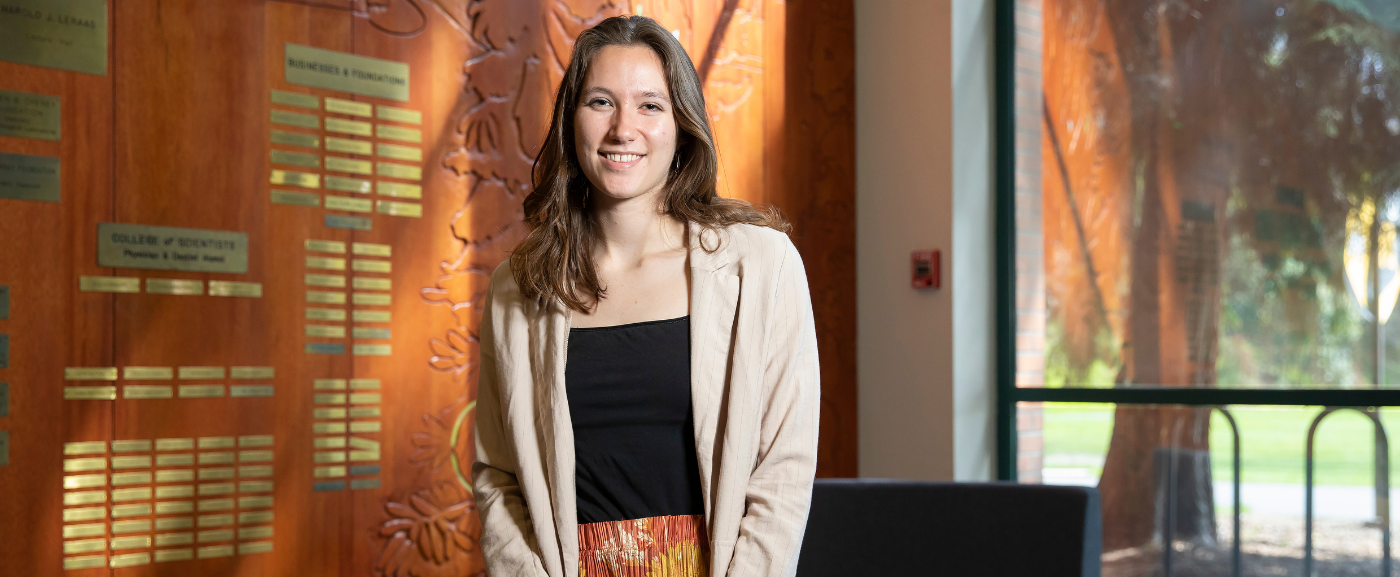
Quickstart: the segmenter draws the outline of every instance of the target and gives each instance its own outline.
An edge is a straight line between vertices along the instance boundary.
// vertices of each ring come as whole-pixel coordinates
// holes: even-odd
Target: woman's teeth
[[[616,162],[630,162],[639,158],[640,158],[640,155],[632,154],[606,154],[605,156],[610,160]]]

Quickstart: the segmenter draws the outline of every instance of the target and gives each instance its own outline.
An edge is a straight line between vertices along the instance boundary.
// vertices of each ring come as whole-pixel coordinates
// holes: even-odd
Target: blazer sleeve
[[[517,454],[506,428],[500,394],[501,379],[498,370],[495,333],[497,311],[494,306],[498,283],[492,280],[483,304],[484,309],[480,330],[478,384],[475,421],[475,461],[472,467],[472,480],[482,528],[481,546],[489,575],[546,577],[533,528],[516,473]]]
[[[789,577],[795,575],[809,510],[816,467],[820,390],[816,333],[808,285],[803,265],[795,247],[784,237],[785,250],[781,259],[773,301],[774,310],[766,360],[757,461],[746,491],[746,508],[727,577]]]

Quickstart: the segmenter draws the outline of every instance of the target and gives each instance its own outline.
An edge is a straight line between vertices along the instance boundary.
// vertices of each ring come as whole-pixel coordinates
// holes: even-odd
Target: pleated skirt
[[[652,517],[640,519],[583,524],[578,527],[580,554],[579,577],[706,577],[709,573],[710,554],[702,515]]]

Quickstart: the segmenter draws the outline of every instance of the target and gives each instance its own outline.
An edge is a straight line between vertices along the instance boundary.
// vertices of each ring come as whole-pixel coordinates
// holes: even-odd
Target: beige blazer
[[[820,394],[816,336],[807,279],[797,250],[783,233],[749,225],[735,225],[716,233],[692,233],[690,254],[691,380],[695,440],[715,577],[777,577],[794,575],[809,508],[816,461]],[[577,577],[578,565],[574,445],[564,378],[570,312],[557,302],[542,305],[522,299],[506,262],[493,273],[480,334],[480,373],[476,411],[476,460],[471,471],[483,529],[481,545],[491,577]],[[721,246],[713,253],[700,249],[701,243]]]

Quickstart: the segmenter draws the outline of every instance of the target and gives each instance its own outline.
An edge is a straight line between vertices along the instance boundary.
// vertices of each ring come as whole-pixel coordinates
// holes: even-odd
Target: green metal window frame
[[[1191,406],[1270,405],[1346,407],[1400,406],[1400,389],[1244,389],[1194,388],[1022,388],[1016,386],[1015,245],[1015,117],[1014,112],[1015,0],[995,0],[995,144],[996,204],[995,208],[996,334],[996,383],[997,479],[1005,481],[1017,481],[1017,435],[1016,412],[1018,402],[1052,402],[1183,405]]]

